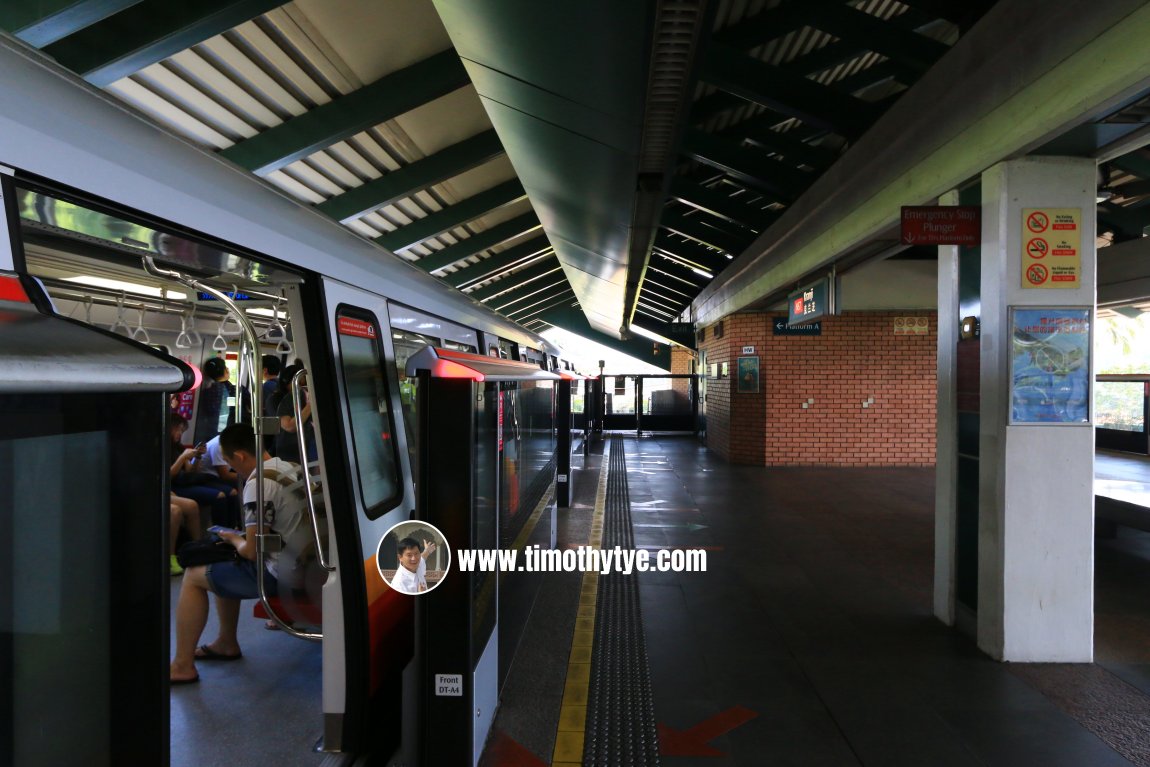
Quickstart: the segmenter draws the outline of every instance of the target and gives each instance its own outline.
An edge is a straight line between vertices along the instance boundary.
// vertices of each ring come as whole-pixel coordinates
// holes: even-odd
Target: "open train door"
[[[414,619],[412,599],[388,588],[375,564],[378,544],[389,527],[410,517],[415,503],[404,433],[385,298],[326,278],[320,290],[288,298],[306,305],[292,306],[293,316],[316,317],[322,312],[325,322],[308,322],[305,342],[314,383],[317,437],[322,442],[324,484],[328,501],[329,556],[336,565],[323,586],[323,698],[325,750],[364,755],[381,764],[398,751],[404,739],[403,689],[405,669],[409,673],[414,650]]]
[[[189,388],[194,382],[191,368],[146,346],[67,318],[51,315],[48,300],[33,280],[0,270],[0,698],[7,713],[0,715],[0,763],[17,767],[48,764],[166,764],[168,757],[168,695],[165,675],[168,622],[168,570],[165,475],[170,462],[164,439],[169,393]]]

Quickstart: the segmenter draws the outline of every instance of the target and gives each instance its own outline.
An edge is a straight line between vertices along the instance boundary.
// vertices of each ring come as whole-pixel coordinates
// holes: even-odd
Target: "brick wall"
[[[700,348],[706,352],[708,364],[728,362],[732,377],[707,381],[708,446],[732,462],[774,465],[854,465],[858,466],[933,465],[935,457],[936,392],[935,388],[936,312],[914,310],[880,312],[854,312],[824,320],[821,336],[774,336],[769,325],[772,314],[742,314],[726,317],[723,338],[714,339],[712,326]],[[754,346],[760,363],[759,394],[738,393],[733,378],[742,346]],[[922,335],[895,335],[896,317],[926,317],[929,332]]]
[[[688,375],[695,372],[693,364],[695,358],[690,352],[679,346],[672,346],[671,357],[671,366],[670,373],[674,375]],[[673,379],[672,389],[684,398],[689,396],[690,388],[690,379]]]

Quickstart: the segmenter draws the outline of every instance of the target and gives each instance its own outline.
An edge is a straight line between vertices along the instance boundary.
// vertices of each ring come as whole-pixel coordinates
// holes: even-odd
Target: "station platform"
[[[1096,544],[1096,664],[1003,664],[989,659],[967,637],[932,617],[934,471],[930,469],[767,468],[729,465],[690,438],[614,436],[578,472],[572,509],[560,511],[560,547],[585,545],[603,498],[603,472],[624,483],[629,532],[636,548],[702,548],[708,552],[707,572],[635,574],[606,601],[603,576],[596,600],[589,600],[577,573],[547,574],[503,689],[499,713],[481,765],[595,764],[868,766],[1050,765],[1071,767],[1150,764],[1150,557],[1150,533],[1124,527]],[[589,684],[571,684],[588,626],[588,604],[593,628]],[[629,637],[631,652],[622,658],[600,658],[620,651],[618,636]]]

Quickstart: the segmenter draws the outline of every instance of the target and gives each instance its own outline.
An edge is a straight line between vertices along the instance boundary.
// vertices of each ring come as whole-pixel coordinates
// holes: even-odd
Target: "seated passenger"
[[[219,535],[232,544],[240,555],[239,560],[187,568],[176,609],[176,650],[170,665],[170,683],[174,685],[198,682],[195,661],[233,661],[243,657],[236,637],[240,600],[258,598],[257,563],[257,481],[262,481],[265,531],[279,535],[283,543],[283,551],[268,553],[265,567],[265,589],[269,596],[275,596],[281,583],[288,589],[304,552],[311,548],[311,532],[306,518],[307,510],[297,467],[264,453],[264,475],[262,480],[254,476],[257,465],[256,442],[252,428],[247,423],[228,426],[220,436],[220,444],[225,459],[245,481],[243,496],[246,533],[222,531]],[[197,646],[208,618],[208,591],[216,594],[216,607],[220,632],[212,643]]]
[[[187,420],[177,413],[169,412],[169,435],[171,442],[171,454],[175,457],[170,468],[170,479],[171,489],[177,496],[195,501],[201,508],[201,519],[206,518],[209,511],[214,524],[238,524],[238,491],[234,480],[224,480],[216,469],[209,473],[200,470],[204,467],[203,458],[207,452],[207,446],[202,444],[186,449],[181,441],[188,426]]]
[[[409,594],[415,594],[429,590],[426,580],[426,559],[436,548],[436,543],[428,541],[419,542],[413,538],[405,537],[397,542],[397,551],[400,566],[393,577],[390,586],[398,591]]]
[[[220,438],[218,434],[204,445],[204,453],[195,459],[194,465],[198,472],[220,480],[234,491],[237,485],[237,474],[228,464],[220,447]]]
[[[181,527],[185,529],[189,537],[194,540],[201,537],[199,505],[194,501],[180,497],[172,493],[170,497],[170,531],[169,535],[170,573],[173,577],[184,573],[183,568],[179,565],[175,552],[179,531]]]

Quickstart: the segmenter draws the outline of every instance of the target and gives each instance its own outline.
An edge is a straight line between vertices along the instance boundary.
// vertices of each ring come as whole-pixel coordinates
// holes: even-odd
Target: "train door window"
[[[414,471],[416,455],[418,426],[417,417],[417,379],[406,376],[406,366],[409,358],[425,346],[439,346],[439,339],[413,332],[393,329],[392,332],[393,346],[398,379],[403,421],[411,465]]]
[[[516,346],[511,342],[502,338],[498,339],[499,356],[503,359],[515,360],[519,359],[518,355],[516,351]]]
[[[391,329],[409,332],[441,339],[445,347],[466,351],[473,351],[479,348],[478,334],[475,330],[405,306],[391,302],[389,306]]]
[[[477,353],[477,349],[475,345],[460,342],[448,339],[444,339],[443,344],[444,348],[456,351],[471,353]]]
[[[364,310],[342,306],[336,311],[341,368],[347,399],[348,412],[357,469],[364,506],[369,518],[377,518],[396,505],[403,495],[388,392],[382,366],[383,356],[379,338],[379,325],[373,313]]]

